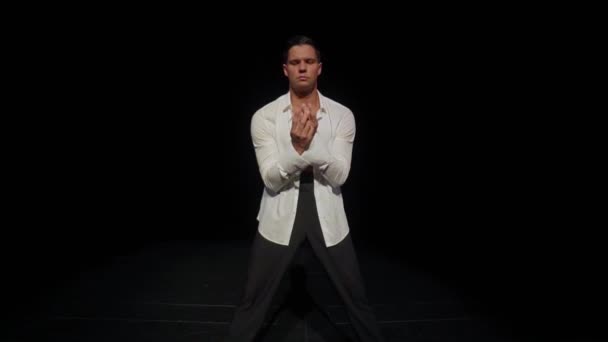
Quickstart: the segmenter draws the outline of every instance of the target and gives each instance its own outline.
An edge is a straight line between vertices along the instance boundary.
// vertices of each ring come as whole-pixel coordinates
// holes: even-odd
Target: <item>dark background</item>
[[[548,46],[554,38],[551,29],[532,27],[506,21],[497,26],[491,17],[484,21],[418,21],[379,27],[349,19],[331,28],[319,24],[294,28],[243,25],[230,32],[225,28],[178,20],[123,24],[101,20],[90,26],[86,18],[67,24],[56,22],[53,31],[36,30],[31,37],[32,51],[24,60],[29,75],[20,81],[35,91],[23,101],[23,114],[14,146],[19,148],[13,168],[18,174],[17,192],[9,209],[17,218],[5,232],[7,271],[17,292],[47,281],[49,289],[84,269],[96,267],[116,255],[129,254],[158,241],[251,239],[256,230],[256,216],[262,189],[248,128],[254,111],[288,91],[281,67],[281,51],[286,38],[299,32],[317,39],[322,49],[324,66],[319,87],[323,94],[349,107],[355,113],[357,132],[350,177],[342,189],[354,239],[367,242],[379,251],[432,275],[466,299],[480,312],[523,334],[561,337],[598,335],[605,300],[601,241],[592,233],[597,227],[589,214],[600,208],[583,193],[589,180],[580,175],[586,164],[576,140],[582,133],[559,113],[560,101],[552,95],[559,72]]]

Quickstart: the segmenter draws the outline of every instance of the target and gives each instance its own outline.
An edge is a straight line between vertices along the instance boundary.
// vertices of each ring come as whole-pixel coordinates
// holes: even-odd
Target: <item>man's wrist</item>
[[[300,156],[312,165],[317,167],[325,165],[331,160],[331,154],[325,149],[320,148],[313,150],[307,150]]]
[[[293,143],[292,144],[292,145],[295,151],[300,155],[302,155],[306,150],[306,148]]]

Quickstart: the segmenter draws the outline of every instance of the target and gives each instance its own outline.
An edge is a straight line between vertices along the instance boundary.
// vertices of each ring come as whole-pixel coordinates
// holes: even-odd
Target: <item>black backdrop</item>
[[[600,280],[600,249],[588,234],[585,197],[578,197],[569,172],[576,164],[570,138],[575,132],[557,113],[547,97],[554,75],[550,57],[544,52],[545,35],[484,23],[474,25],[428,22],[381,29],[353,23],[332,30],[243,27],[232,31],[171,22],[165,26],[131,25],[116,27],[109,24],[80,31],[76,25],[51,32],[40,32],[34,50],[44,56],[28,59],[36,94],[25,102],[37,111],[24,120],[18,147],[26,147],[15,165],[21,180],[15,201],[18,205],[19,224],[14,231],[19,263],[9,263],[20,279],[69,276],[118,254],[128,254],[157,241],[251,239],[256,229],[255,219],[262,190],[249,133],[250,118],[256,109],[288,91],[280,60],[283,41],[296,32],[310,35],[320,43],[324,55],[320,89],[323,94],[350,107],[358,120],[351,175],[343,190],[354,238],[374,244],[379,251],[430,273],[492,313],[538,332],[560,324],[565,334],[595,329],[593,312],[605,298]]]

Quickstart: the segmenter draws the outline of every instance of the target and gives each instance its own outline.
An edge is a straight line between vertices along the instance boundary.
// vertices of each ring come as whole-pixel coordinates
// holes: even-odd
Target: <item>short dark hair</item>
[[[321,53],[318,44],[314,40],[309,37],[302,35],[297,35],[291,37],[287,40],[285,48],[283,52],[283,60],[285,63],[287,62],[289,50],[294,46],[301,45],[308,45],[312,46],[315,50],[318,63],[321,62]]]

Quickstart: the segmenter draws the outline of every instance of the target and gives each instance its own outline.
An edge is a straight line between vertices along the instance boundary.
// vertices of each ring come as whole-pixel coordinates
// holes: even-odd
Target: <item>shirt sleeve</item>
[[[262,114],[256,113],[253,117],[251,123],[251,136],[261,177],[266,187],[274,192],[278,192],[305,168],[310,164],[298,154],[291,144],[280,153],[277,145],[277,141],[274,132],[274,123],[269,122]]]
[[[325,144],[313,140],[312,148],[302,154],[302,158],[318,169],[326,180],[334,187],[338,187],[343,185],[348,177],[351,165],[352,153],[356,130],[355,118],[350,110],[341,120],[337,128],[335,138],[330,148]]]

